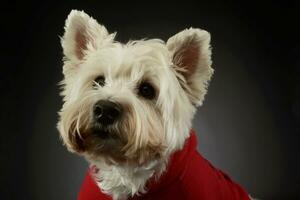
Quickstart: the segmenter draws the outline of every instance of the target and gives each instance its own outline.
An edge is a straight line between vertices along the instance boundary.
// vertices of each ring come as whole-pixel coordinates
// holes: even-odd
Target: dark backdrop
[[[1,58],[1,94],[0,103],[1,107],[0,162],[0,199],[26,199],[41,200],[74,199],[87,165],[84,160],[67,152],[61,144],[56,128],[57,112],[61,106],[57,82],[62,79],[61,66],[62,51],[59,38],[63,33],[64,21],[72,8],[84,10],[106,26],[111,31],[119,31],[117,39],[121,41],[132,39],[159,37],[166,40],[170,36],[187,27],[200,27],[209,31],[212,35],[213,57],[215,72],[205,103],[199,110],[194,121],[194,127],[198,134],[200,151],[216,166],[227,172],[251,194],[264,199],[300,199],[299,152],[299,86],[299,50],[296,44],[300,40],[297,31],[299,24],[299,10],[296,5],[286,1],[257,3],[253,1],[231,2],[197,1],[193,2],[169,3],[146,1],[120,3],[114,0],[106,3],[98,1],[65,1],[39,2],[34,3],[26,0],[24,5],[11,1],[7,4],[1,3]]]

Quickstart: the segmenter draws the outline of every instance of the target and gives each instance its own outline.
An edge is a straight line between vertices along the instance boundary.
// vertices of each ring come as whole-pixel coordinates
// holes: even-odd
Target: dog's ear
[[[74,63],[83,60],[88,51],[91,51],[97,49],[102,46],[109,42],[113,41],[115,34],[109,34],[106,28],[98,23],[96,20],[89,16],[83,11],[72,10],[68,16],[65,25],[65,31],[64,35],[61,39],[61,43],[63,48],[63,52],[66,59]]]
[[[205,95],[207,90],[208,83],[213,73],[213,69],[211,67],[212,62],[211,59],[210,35],[207,31],[199,29],[190,28],[182,31],[167,40],[167,47],[172,57],[172,62],[176,72],[176,74],[182,86],[185,90],[190,98],[192,103],[198,106],[202,104]]]

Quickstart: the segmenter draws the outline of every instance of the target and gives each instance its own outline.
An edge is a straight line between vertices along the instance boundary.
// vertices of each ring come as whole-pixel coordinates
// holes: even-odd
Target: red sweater
[[[249,200],[248,194],[242,189],[242,187],[235,183],[223,172],[215,168],[196,151],[197,144],[195,132],[191,131],[191,135],[186,141],[183,149],[178,151],[173,154],[169,162],[166,172],[161,176],[156,183],[153,178],[149,180],[146,185],[147,193],[130,198],[130,200],[154,200],[158,199],[169,200],[244,200]],[[78,196],[78,200],[110,200],[112,198],[102,193],[92,178],[88,170],[81,187]]]

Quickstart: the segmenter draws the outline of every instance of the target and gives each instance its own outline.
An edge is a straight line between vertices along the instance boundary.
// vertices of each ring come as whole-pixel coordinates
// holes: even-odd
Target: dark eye
[[[105,84],[105,77],[101,75],[101,76],[96,77],[93,83],[93,86],[96,87],[97,85],[104,86]]]
[[[155,90],[151,84],[147,82],[142,82],[144,83],[141,83],[138,89],[138,91],[139,89],[138,94],[141,96],[147,99],[151,99],[150,100],[154,98],[155,96]]]

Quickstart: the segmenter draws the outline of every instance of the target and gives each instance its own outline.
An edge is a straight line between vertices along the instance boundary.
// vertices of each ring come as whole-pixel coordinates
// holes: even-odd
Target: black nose
[[[118,119],[121,114],[122,110],[121,106],[113,102],[105,100],[99,100],[94,106],[94,117],[97,122],[105,126],[112,124]]]

